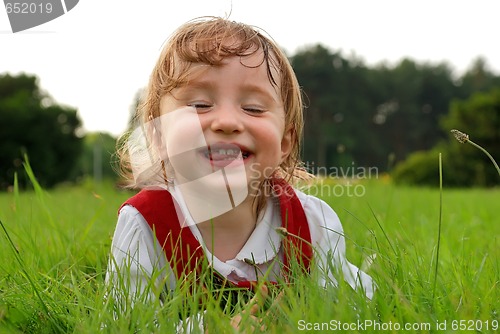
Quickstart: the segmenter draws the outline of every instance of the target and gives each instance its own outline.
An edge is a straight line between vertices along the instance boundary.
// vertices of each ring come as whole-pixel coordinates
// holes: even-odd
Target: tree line
[[[103,163],[98,169],[102,178],[116,178],[111,163],[116,139],[108,134],[85,134],[82,130],[82,123],[76,108],[61,105],[57,104],[49,94],[41,89],[37,77],[33,75],[23,74],[15,76],[7,74],[0,74],[0,190],[5,190],[13,187],[15,183],[21,188],[28,185],[29,181],[24,169],[24,164],[29,163],[41,185],[49,188],[63,182],[69,182],[82,181],[86,176],[94,174],[94,158],[99,154]]]
[[[381,64],[369,67],[353,55],[349,57],[318,44],[301,50],[289,57],[303,91],[306,104],[304,137],[302,157],[312,173],[325,167],[346,168],[357,166],[376,168],[381,172],[393,172],[395,179],[410,183],[431,184],[435,182],[437,163],[435,157],[437,150],[446,153],[446,163],[453,170],[458,168],[462,171],[449,176],[449,183],[455,185],[488,185],[498,183],[483,156],[450,140],[449,127],[455,127],[474,136],[495,156],[500,156],[500,77],[489,70],[486,62],[479,57],[464,74],[456,75],[448,63],[420,63],[405,58],[395,65]],[[50,187],[61,182],[80,180],[90,175],[99,178],[116,178],[112,167],[115,138],[107,134],[82,134],[82,123],[75,108],[58,105],[49,95],[41,90],[36,76],[24,74],[16,76],[0,73],[0,190],[13,185],[16,174],[21,185],[26,183],[23,171],[24,155],[28,156],[33,169],[42,185]],[[101,167],[97,166],[96,159],[102,162]],[[132,104],[137,105],[138,94]]]
[[[447,115],[453,102],[466,99],[478,92],[486,92],[496,87],[500,87],[500,77],[489,71],[486,62],[480,58],[475,61],[467,72],[459,76],[455,75],[451,66],[445,63],[432,64],[428,63],[418,63],[409,59],[404,59],[392,67],[385,64],[369,67],[354,57],[345,57],[339,52],[334,52],[320,45],[316,45],[298,52],[292,57],[291,61],[306,96],[307,107],[305,113],[305,135],[303,156],[305,161],[311,161],[320,166],[348,166],[353,162],[361,166],[376,166],[382,171],[390,171],[395,164],[406,159],[412,152],[432,149],[439,141],[448,138],[448,131],[441,127],[442,118]]]

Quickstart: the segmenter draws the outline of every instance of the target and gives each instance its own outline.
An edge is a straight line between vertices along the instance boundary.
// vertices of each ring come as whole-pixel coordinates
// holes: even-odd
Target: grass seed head
[[[454,129],[452,129],[451,132],[460,143],[465,143],[469,141],[469,136],[466,134],[458,130]]]
[[[282,227],[278,227],[277,229],[276,227],[276,232],[281,235],[281,236],[286,237],[290,234],[289,233],[286,228]]]
[[[458,130],[454,129],[450,130],[450,131],[460,143],[468,143],[477,148],[486,154],[494,165],[500,177],[500,168],[494,159],[488,151],[479,145],[470,140],[468,135]]]

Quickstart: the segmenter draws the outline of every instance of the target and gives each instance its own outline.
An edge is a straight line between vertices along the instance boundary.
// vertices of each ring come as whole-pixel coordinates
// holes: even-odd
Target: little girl
[[[206,260],[222,280],[238,286],[251,286],[256,280],[277,281],[286,278],[292,261],[301,264],[307,273],[313,265],[323,272],[320,284],[336,282],[331,269],[333,264],[353,288],[359,288],[371,299],[373,291],[371,278],[347,261],[342,228],[336,213],[320,199],[307,195],[291,186],[296,181],[310,177],[300,166],[299,152],[303,123],[301,92],[296,78],[286,56],[274,42],[252,27],[220,18],[204,18],[189,22],[178,29],[166,44],[152,73],[145,97],[137,115],[139,126],[128,138],[121,152],[122,169],[131,186],[142,190],[121,206],[113,240],[108,280],[112,282],[127,282],[127,290],[132,296],[146,292],[151,298],[159,298],[158,291],[169,291],[189,274],[199,271],[201,261]]]

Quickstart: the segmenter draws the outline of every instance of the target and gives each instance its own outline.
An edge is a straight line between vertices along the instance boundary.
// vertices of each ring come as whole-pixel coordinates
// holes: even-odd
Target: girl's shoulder
[[[321,227],[329,231],[335,231],[335,233],[343,232],[342,226],[339,218],[337,214],[332,207],[323,200],[319,198],[312,195],[307,194],[300,190],[295,189],[296,194],[301,203],[307,218],[310,227]]]
[[[115,238],[123,235],[141,233],[148,230],[148,225],[145,219],[138,209],[133,206],[129,204],[125,204],[119,209],[117,225],[115,231]]]
[[[306,193],[298,189],[294,189],[296,194],[305,210],[310,211],[317,212],[322,214],[326,213],[334,216],[338,218],[336,213],[331,206],[321,199],[315,196]]]

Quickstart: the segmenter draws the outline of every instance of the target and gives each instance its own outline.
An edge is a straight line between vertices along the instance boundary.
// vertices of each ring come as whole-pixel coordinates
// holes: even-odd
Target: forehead
[[[161,109],[164,113],[168,106],[172,107],[171,103],[183,103],[188,100],[208,94],[213,97],[218,96],[236,96],[248,98],[253,97],[257,98],[270,107],[270,106],[281,107],[284,103],[280,87],[280,76],[277,70],[265,61],[262,52],[239,57],[234,56],[225,58],[217,65],[210,65],[202,63],[195,63],[191,65],[189,70],[190,74],[167,94],[162,97],[161,102]]]
[[[245,54],[232,54],[217,52],[213,50],[209,53],[214,53],[212,56],[205,54],[196,61],[191,61],[194,59],[188,59],[179,54],[174,57],[174,62],[178,68],[185,68],[185,75],[180,74],[184,78],[179,81],[176,89],[185,86],[202,79],[204,74],[211,70],[215,70],[228,67],[233,67],[249,69],[247,72],[252,73],[262,79],[263,75],[272,87],[279,93],[281,85],[281,72],[277,64],[279,64],[274,53],[260,47],[255,49],[251,50]]]

